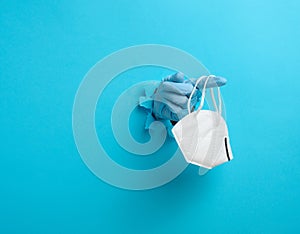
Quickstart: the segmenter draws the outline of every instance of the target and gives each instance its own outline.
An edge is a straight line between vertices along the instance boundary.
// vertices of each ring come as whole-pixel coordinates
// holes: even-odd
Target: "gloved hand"
[[[178,121],[188,114],[187,103],[197,79],[193,79],[184,80],[184,74],[179,72],[173,75],[171,75],[163,79],[159,86],[155,91],[153,95],[153,108],[152,112],[155,118],[165,120]],[[191,100],[191,109],[193,109],[199,100],[201,96],[201,92],[198,90],[203,87],[205,80],[201,81],[197,87],[196,91],[193,96]],[[225,85],[226,79],[219,77],[214,77],[214,79],[210,79],[207,84],[208,88]]]

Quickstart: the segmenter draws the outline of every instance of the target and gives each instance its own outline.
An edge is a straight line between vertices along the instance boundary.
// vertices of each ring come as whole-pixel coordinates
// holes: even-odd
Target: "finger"
[[[168,105],[167,105],[163,103],[158,102],[154,102],[153,108],[153,112],[156,118],[160,119],[164,119],[177,121],[179,120],[177,115],[173,112],[171,110]]]
[[[212,76],[208,81],[206,87],[208,88],[219,87],[224,85],[228,82],[227,81],[224,77],[216,76]],[[198,89],[202,89],[205,83],[206,79],[202,79],[197,86]],[[194,78],[190,78],[186,83],[191,82],[194,86],[196,82],[198,80]]]
[[[202,95],[202,94],[199,90],[197,90],[191,99],[191,107],[195,106],[197,103],[197,101],[198,103],[200,99]]]
[[[166,82],[162,82],[162,84],[160,86],[160,91],[171,93],[175,93],[181,95],[190,95],[193,89],[193,85],[190,83],[182,83]]]
[[[170,75],[164,78],[163,81],[168,81],[172,82],[181,83],[184,81],[184,74],[180,72],[178,72],[172,75]]]

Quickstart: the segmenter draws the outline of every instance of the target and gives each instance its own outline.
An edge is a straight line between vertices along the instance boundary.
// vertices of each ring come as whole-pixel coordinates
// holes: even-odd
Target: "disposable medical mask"
[[[203,76],[198,79],[188,100],[188,115],[183,118],[173,127],[172,131],[177,143],[179,146],[187,162],[209,169],[231,160],[233,159],[228,133],[227,125],[221,114],[222,112],[222,101],[219,87],[217,87],[218,99],[219,106],[217,107],[216,101],[214,95],[213,89],[210,88],[211,97],[214,105],[215,111],[202,109],[204,104],[206,92],[206,86],[208,81],[212,76]],[[199,107],[196,111],[192,112],[190,107],[191,99],[195,92],[198,85],[202,79],[206,79],[202,91],[202,95]]]

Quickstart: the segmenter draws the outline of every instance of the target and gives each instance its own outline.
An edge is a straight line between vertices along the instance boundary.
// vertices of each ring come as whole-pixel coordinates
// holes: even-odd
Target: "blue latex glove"
[[[178,121],[188,114],[187,106],[188,100],[193,89],[195,83],[197,79],[192,78],[187,80],[184,79],[184,74],[179,72],[173,75],[171,75],[163,79],[163,80],[155,91],[152,97],[153,99],[153,108],[152,112],[155,118],[165,120]],[[196,104],[199,100],[201,96],[201,92],[198,90],[203,88],[205,80],[202,81],[198,84],[197,89],[193,96],[191,100],[191,109],[193,109]],[[219,77],[214,77],[214,79],[210,79],[207,84],[208,88],[225,85],[226,79]]]
[[[213,88],[218,86],[219,87],[224,85],[228,82],[227,81],[225,78],[218,76],[214,76],[213,78],[209,79],[207,83],[206,88]],[[207,79],[202,79],[197,86],[198,89],[202,89],[206,80]],[[191,82],[194,86],[197,80],[196,78],[191,78],[186,82]]]

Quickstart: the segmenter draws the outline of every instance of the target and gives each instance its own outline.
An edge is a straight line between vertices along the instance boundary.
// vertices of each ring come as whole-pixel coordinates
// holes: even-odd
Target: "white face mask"
[[[219,107],[217,107],[212,88],[211,87],[210,92],[216,111],[206,110],[202,110],[203,105],[204,103],[206,87],[208,80],[213,76],[203,76],[198,79],[192,92],[188,102],[188,110],[189,114],[182,119],[173,127],[172,131],[177,143],[179,146],[187,162],[209,169],[233,159],[232,153],[229,141],[227,125],[223,117],[221,116],[222,106],[221,96],[219,87],[217,87],[218,95]],[[191,99],[196,90],[197,86],[202,79],[206,79],[203,88],[201,101],[198,110],[191,113],[190,104]]]

